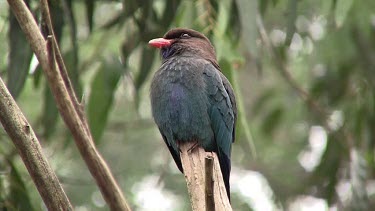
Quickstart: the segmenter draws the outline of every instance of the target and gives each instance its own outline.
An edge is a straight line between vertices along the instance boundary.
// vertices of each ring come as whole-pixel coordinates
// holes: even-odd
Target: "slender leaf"
[[[9,52],[8,69],[7,67],[8,73],[8,77],[7,86],[10,92],[14,98],[17,98],[21,91],[24,86],[29,71],[30,63],[32,56],[32,52],[27,41],[25,36],[20,27],[14,15],[9,11],[9,17],[10,21],[9,28]]]
[[[291,42],[294,34],[296,30],[296,26],[295,22],[297,18],[297,0],[289,0],[288,6],[287,17],[287,30],[286,41],[286,45],[290,45]]]
[[[261,112],[261,110],[265,108],[269,103],[275,95],[276,94],[274,89],[268,88],[270,89],[265,90],[261,96],[257,98],[255,102],[254,103],[253,108],[252,110],[254,114],[257,114]]]
[[[138,45],[139,45],[140,41],[139,37],[134,35],[136,34],[134,32],[128,39],[124,41],[121,47],[121,49],[122,57],[123,57],[125,61],[125,64],[126,66],[129,58],[129,56]]]
[[[16,168],[12,162],[9,162],[11,168],[11,172],[10,176],[11,180],[10,185],[10,203],[12,207],[8,210],[29,211],[33,211],[34,209],[32,205],[32,203],[28,194],[28,191],[21,176]]]
[[[229,61],[223,58],[219,60],[219,64],[221,71],[227,78],[231,83],[235,83],[234,78],[233,80],[232,67]]]
[[[259,6],[260,14],[263,15],[265,14],[267,7],[268,9],[269,0],[262,0],[260,1],[259,2]]]
[[[236,71],[232,71],[232,75],[233,81],[230,82],[233,86],[234,90],[236,94],[237,108],[238,116],[237,120],[237,124],[241,124],[240,125],[244,132],[247,142],[246,146],[248,146],[248,148],[253,158],[257,158],[257,153],[255,145],[253,133],[250,125],[248,120],[246,116],[245,105],[243,101],[243,96],[241,92],[240,87],[239,80]],[[237,130],[238,132],[239,127],[237,127],[236,133],[238,137],[238,135]]]
[[[86,17],[89,27],[89,31],[92,32],[93,26],[93,17],[95,6],[95,0],[85,0],[86,13]]]
[[[229,14],[230,13],[229,27],[227,27],[226,34],[231,38],[231,42],[236,43],[236,46],[239,41],[240,41],[241,31],[241,23],[239,15],[238,7],[235,1],[232,1],[230,10]]]
[[[248,52],[254,57],[256,57],[257,56],[256,41],[258,35],[257,32],[256,22],[257,8],[257,1],[255,0],[248,1],[246,0],[236,0],[237,5],[239,14],[239,17],[241,22],[242,36],[243,40],[247,40],[244,43]]]
[[[176,14],[174,18],[174,24],[178,26],[192,26],[194,22],[195,21],[188,17],[195,17],[197,16],[196,11],[194,7],[194,2],[192,1],[185,1],[180,5],[182,5],[176,12]],[[165,14],[168,15],[170,14]]]
[[[311,178],[310,182],[316,186],[319,191],[319,195],[324,198],[329,202],[327,203],[332,203],[334,199],[335,195],[335,188],[338,182],[338,178],[337,176],[342,159],[344,154],[343,145],[339,141],[334,139],[334,135],[329,133],[326,148],[321,158],[319,165],[315,168]]]
[[[65,18],[64,20],[66,14],[64,14],[64,12],[60,3],[58,2],[60,1],[48,1],[50,2],[49,6],[51,17],[54,33],[58,42],[60,42],[60,41],[62,37],[63,28],[65,23]],[[65,15],[61,15],[62,14],[63,14]]]
[[[230,9],[230,2],[226,0],[227,1],[221,1],[223,2],[219,5],[217,17],[217,22],[215,28],[216,33],[220,35],[223,35],[225,32],[228,26],[230,18],[230,13],[229,15]]]
[[[283,115],[283,109],[279,107],[277,107],[267,114],[263,121],[262,128],[265,134],[267,135],[271,135],[274,131],[280,122]]]
[[[44,98],[43,113],[42,122],[44,130],[44,138],[49,139],[54,132],[56,128],[58,117],[58,112],[54,99],[50,90],[47,84],[45,86],[44,94]]]
[[[63,55],[66,67],[68,71],[69,77],[72,84],[75,92],[79,100],[82,95],[82,87],[80,83],[79,74],[77,66],[77,58],[78,60],[76,53],[74,49],[71,49]]]
[[[42,79],[41,81],[42,77],[42,74],[43,76],[42,70],[40,65],[38,65],[34,71],[33,76],[33,84],[35,88],[37,88],[40,86]]]
[[[170,25],[176,16],[177,12],[178,12],[178,8],[181,2],[181,0],[174,0],[171,2],[166,3],[166,7],[161,21],[160,22],[163,26],[164,29],[167,29]]]
[[[140,62],[141,62],[139,71],[137,77],[135,81],[135,86],[137,94],[137,96],[138,96],[140,89],[150,74],[152,65],[155,59],[155,49],[149,48],[145,47],[147,48],[143,48]],[[138,97],[136,101],[137,106],[138,108],[138,102],[139,98]]]
[[[113,56],[109,58],[104,60],[103,59],[101,66],[97,72],[91,85],[91,92],[89,97],[88,106],[88,118],[90,127],[94,140],[98,143],[102,135],[108,119],[109,112],[113,102],[114,98],[115,91],[118,83],[122,75],[124,69],[122,65],[117,58]]]
[[[66,19],[67,24],[69,27],[70,36],[70,40],[72,45],[70,50],[64,54],[65,64],[70,78],[77,96],[78,96],[78,99],[82,94],[81,85],[80,87],[79,80],[78,65],[79,59],[78,54],[77,27],[77,23],[75,18],[72,4],[72,0],[66,0],[68,1],[63,0],[63,12],[66,14],[64,18]],[[55,13],[58,14],[60,13]]]
[[[351,157],[350,170],[350,177],[352,188],[352,194],[353,196],[350,202],[350,206],[352,210],[361,211],[365,211],[370,210],[369,196],[368,196],[366,188],[366,181],[368,177],[367,174],[367,165],[366,161],[363,156],[363,153],[360,152],[356,149],[352,149],[350,153]]]
[[[335,17],[335,21],[337,26],[340,27],[342,26],[352,6],[353,2],[353,0],[337,0],[335,6],[335,12],[334,10]]]

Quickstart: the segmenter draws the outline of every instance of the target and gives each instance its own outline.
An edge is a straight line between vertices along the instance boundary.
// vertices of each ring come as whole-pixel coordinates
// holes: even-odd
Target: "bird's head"
[[[159,38],[153,39],[149,41],[149,45],[160,48],[163,59],[166,60],[176,55],[195,56],[201,57],[212,62],[213,63],[217,63],[214,49],[212,45],[206,36],[201,33],[191,29],[183,28],[175,28],[168,31],[163,37],[164,38]]]

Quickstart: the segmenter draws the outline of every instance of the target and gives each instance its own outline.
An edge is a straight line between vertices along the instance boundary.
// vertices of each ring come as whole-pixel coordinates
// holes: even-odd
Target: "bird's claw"
[[[195,142],[187,151],[189,154],[193,152],[192,151],[198,147],[198,143],[196,140]]]

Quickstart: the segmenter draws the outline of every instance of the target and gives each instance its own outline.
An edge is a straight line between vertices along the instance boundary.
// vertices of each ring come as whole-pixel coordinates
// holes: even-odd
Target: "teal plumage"
[[[184,29],[178,28],[170,31],[162,38],[150,42],[150,44],[161,48],[161,54],[163,58],[163,63],[152,79],[150,94],[153,117],[165,142],[169,149],[179,169],[183,171],[180,158],[178,146],[178,142],[191,141],[197,141],[199,145],[207,151],[213,151],[217,153],[223,177],[229,198],[229,178],[231,166],[230,160],[231,150],[231,146],[235,136],[236,106],[234,92],[229,82],[220,71],[215,56],[213,47],[207,38],[200,33],[190,29]]]

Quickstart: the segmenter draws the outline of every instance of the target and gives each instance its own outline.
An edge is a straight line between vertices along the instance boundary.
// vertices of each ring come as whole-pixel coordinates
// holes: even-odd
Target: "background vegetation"
[[[206,34],[214,44],[222,71],[231,81],[235,89],[240,109],[237,138],[233,148],[232,199],[233,210],[302,210],[307,207],[317,210],[370,210],[375,206],[375,2],[371,0],[287,0],[224,0],[220,1],[206,0],[132,0],[92,1],[52,0],[50,4],[55,30],[76,91],[85,103],[86,111],[96,144],[113,171],[121,187],[134,210],[189,210],[189,203],[184,179],[175,166],[152,120],[148,95],[150,77],[160,64],[159,52],[146,44],[150,39],[162,36],[168,29],[179,26],[193,28]],[[58,113],[40,69],[14,17],[10,12],[6,1],[0,0],[0,77],[6,80],[9,89],[40,138],[46,154],[76,210],[108,210]],[[4,130],[0,130],[0,210],[42,210],[43,203],[13,145]],[[38,21],[40,16],[39,1],[26,0]]]

